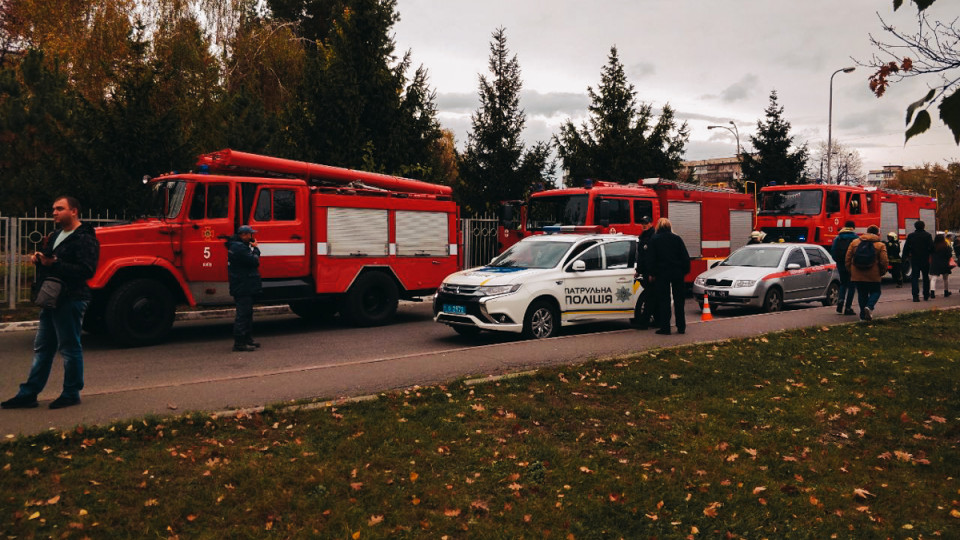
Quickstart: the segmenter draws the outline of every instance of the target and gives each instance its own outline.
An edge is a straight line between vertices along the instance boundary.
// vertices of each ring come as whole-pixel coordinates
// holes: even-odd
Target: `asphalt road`
[[[304,399],[336,399],[419,385],[437,384],[463,377],[480,377],[554,365],[565,365],[652,348],[754,335],[783,329],[855,322],[857,317],[837,315],[835,308],[809,304],[770,314],[731,309],[714,310],[714,321],[703,322],[695,302],[687,299],[687,335],[662,336],[630,328],[624,321],[569,328],[560,337],[539,341],[524,341],[517,336],[485,333],[475,338],[463,338],[445,326],[432,322],[429,303],[402,303],[395,325],[376,328],[352,328],[338,325],[312,326],[292,315],[262,317],[255,320],[255,334],[263,346],[258,352],[232,353],[231,320],[178,322],[167,344],[133,349],[116,349],[107,340],[85,335],[85,382],[81,406],[49,411],[47,403],[58,396],[64,371],[58,358],[38,409],[0,410],[0,435],[30,434],[49,429],[69,429],[78,424],[102,424],[149,415],[168,415],[196,411],[218,411]],[[12,397],[30,369],[34,331],[0,332],[0,400]],[[875,316],[881,317],[907,311],[960,305],[960,294],[917,304],[910,300],[909,288],[898,289],[887,284]]]

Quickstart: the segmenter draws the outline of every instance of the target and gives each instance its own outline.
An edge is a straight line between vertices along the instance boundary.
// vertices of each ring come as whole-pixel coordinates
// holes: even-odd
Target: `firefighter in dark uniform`
[[[892,271],[892,277],[896,280],[897,288],[901,288],[903,283],[902,262],[900,254],[900,246],[899,237],[896,232],[889,232],[885,243],[889,261]]]
[[[253,297],[261,292],[262,286],[261,277],[259,272],[260,252],[253,235],[258,231],[247,225],[243,225],[238,228],[235,235],[225,241],[228,252],[228,272],[230,293],[234,298],[236,305],[236,314],[233,332],[234,338],[233,351],[254,351],[261,345],[252,339],[253,305]]]

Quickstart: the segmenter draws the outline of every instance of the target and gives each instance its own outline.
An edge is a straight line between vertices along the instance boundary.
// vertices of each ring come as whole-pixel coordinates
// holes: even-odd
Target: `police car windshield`
[[[741,249],[735,252],[722,262],[720,266],[759,267],[768,267],[773,268],[778,267],[786,247],[773,246],[767,247],[765,246],[760,248],[753,248]]]
[[[532,242],[520,242],[512,246],[489,265],[493,267],[536,268],[543,269],[555,267],[571,246],[573,242],[543,241],[534,241]]]

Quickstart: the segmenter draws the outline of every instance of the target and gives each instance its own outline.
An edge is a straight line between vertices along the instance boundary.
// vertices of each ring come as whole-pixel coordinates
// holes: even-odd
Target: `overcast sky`
[[[491,36],[497,27],[505,27],[508,47],[519,60],[524,86],[520,105],[527,113],[526,141],[548,140],[568,118],[578,124],[586,118],[587,86],[597,87],[611,47],[615,45],[639,100],[659,108],[668,102],[692,130],[685,159],[694,160],[734,156],[736,143],[728,130],[707,130],[707,125],[735,122],[745,149],[768,105],[770,90],[776,90],[796,143],[808,143],[812,151],[827,135],[830,74],[838,69],[868,61],[875,52],[868,35],[884,36],[878,14],[902,31],[917,28],[916,8],[908,1],[894,14],[891,0],[595,0],[591,2],[568,0],[398,0],[399,22],[394,29],[399,54],[409,49],[415,63],[429,69],[431,86],[436,90],[440,122],[455,133],[458,146],[463,148],[470,126],[470,115],[478,106],[478,74],[486,74]],[[888,164],[910,166],[958,161],[960,150],[933,110],[934,127],[904,145],[905,106],[926,94],[926,83],[918,78],[893,85],[880,100],[868,90],[869,68],[859,67],[852,73],[835,75],[833,93],[833,141],[858,149],[866,172]],[[953,0],[939,0],[928,12],[943,21],[960,16]]]

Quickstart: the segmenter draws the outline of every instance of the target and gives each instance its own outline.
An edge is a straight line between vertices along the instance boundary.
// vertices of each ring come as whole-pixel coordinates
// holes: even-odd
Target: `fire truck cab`
[[[400,298],[413,299],[433,293],[446,275],[458,270],[457,207],[450,197],[450,188],[402,178],[225,150],[199,157],[199,173],[165,175],[148,181],[156,197],[156,217],[96,230],[101,247],[98,271],[89,283],[95,294],[85,318],[85,330],[108,333],[122,345],[139,345],[161,341],[172,328],[175,305],[204,306],[232,305],[227,276],[227,253],[225,242],[241,224],[251,225],[256,231],[264,290],[257,303],[288,303],[294,312],[306,318],[330,318],[338,312],[357,326],[383,325],[392,318]]]
[[[766,234],[765,242],[792,242],[811,243],[829,247],[847,220],[854,221],[857,233],[862,233],[871,225],[878,225],[884,238],[889,232],[897,232],[902,241],[914,229],[913,223],[922,219],[930,230],[935,230],[936,199],[917,193],[859,186],[817,184],[813,185],[796,185],[768,186],[761,189],[757,218],[758,228]]]
[[[638,236],[642,230],[639,219],[645,215],[655,223],[661,217],[669,217],[674,232],[682,237],[691,257],[691,271],[685,278],[689,284],[715,260],[721,260],[748,241],[754,220],[753,201],[751,196],[726,189],[712,188],[665,179],[652,178],[629,184],[587,180],[583,188],[564,188],[533,193],[525,203],[514,201],[505,203],[499,233],[502,250],[529,235],[555,232],[572,233],[619,233]]]

